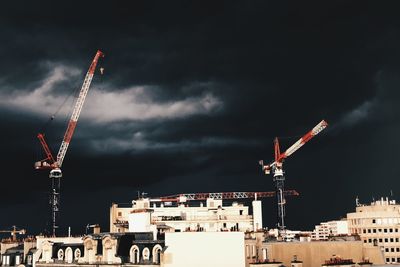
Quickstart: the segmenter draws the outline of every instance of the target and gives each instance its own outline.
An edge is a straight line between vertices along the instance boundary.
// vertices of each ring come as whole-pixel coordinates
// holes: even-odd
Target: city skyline
[[[48,171],[34,171],[33,163],[43,157],[36,134],[43,129],[54,154],[58,150],[74,100],[71,94],[80,87],[91,60],[99,48],[105,55],[100,64],[105,74],[96,73],[63,166],[61,226],[65,229],[70,225],[75,233],[82,233],[87,223],[98,223],[107,228],[109,208],[112,202],[130,202],[140,190],[154,196],[199,192],[248,191],[274,191],[272,176],[265,176],[258,164],[258,160],[273,161],[273,138],[279,136],[283,151],[324,118],[330,126],[285,162],[286,188],[297,190],[301,196],[287,199],[287,227],[294,229],[311,229],[320,222],[339,218],[354,210],[357,195],[364,202],[392,194],[397,198],[400,172],[395,153],[399,148],[399,75],[400,20],[393,5],[388,3],[366,2],[303,3],[251,1],[246,3],[201,1],[197,2],[126,3],[96,2],[53,4],[24,3],[23,8],[17,3],[6,2],[0,13],[0,30],[2,41],[0,48],[0,103],[2,130],[0,134],[2,181],[2,193],[0,197],[1,229],[16,225],[36,233],[42,231],[49,211],[47,203],[49,184]],[[275,199],[265,199],[263,207],[265,227],[274,227],[276,220]]]

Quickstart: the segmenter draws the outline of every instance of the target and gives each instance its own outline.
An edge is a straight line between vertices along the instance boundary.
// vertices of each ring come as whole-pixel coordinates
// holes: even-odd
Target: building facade
[[[400,205],[397,204],[395,200],[390,200],[387,198],[381,198],[380,200],[374,201],[369,205],[365,205],[357,203],[356,211],[347,214],[347,217],[350,233],[359,235],[366,248],[371,247],[379,247],[384,255],[385,263],[388,264],[400,263]]]
[[[262,229],[262,208],[261,201],[255,199],[252,203],[253,215],[249,215],[249,207],[235,202],[230,205],[223,205],[222,200],[208,198],[205,203],[201,202],[191,205],[187,203],[182,203],[167,205],[164,203],[152,203],[149,198],[142,198],[132,202],[132,206],[125,207],[118,204],[112,204],[110,211],[110,232],[128,232],[135,221],[133,219],[129,222],[130,218],[139,217],[132,215],[132,210],[147,209],[151,209],[150,218],[151,224],[157,226],[157,229],[168,229],[173,232],[196,231],[209,231],[213,232],[222,231],[240,231],[242,232]]]

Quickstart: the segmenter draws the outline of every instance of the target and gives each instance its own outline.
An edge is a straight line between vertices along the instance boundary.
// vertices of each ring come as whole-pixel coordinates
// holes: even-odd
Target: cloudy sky
[[[397,7],[388,3],[362,1],[302,2],[270,1],[83,1],[55,5],[52,1],[7,1],[0,10],[0,128],[1,160],[0,229],[16,224],[35,234],[44,230],[48,213],[47,198],[49,187],[48,171],[34,171],[33,163],[44,156],[35,134],[43,130],[53,151],[58,151],[74,101],[90,63],[98,48],[106,54],[99,65],[105,69],[103,76],[96,73],[63,166],[61,227],[71,226],[74,233],[82,233],[87,223],[99,223],[108,230],[108,209],[112,202],[129,203],[141,190],[153,196],[195,192],[242,191],[270,191],[274,189],[272,177],[263,175],[257,160],[273,160],[273,137],[280,137],[283,150],[323,119],[329,122],[329,127],[285,162],[286,188],[299,190],[301,197],[288,199],[287,224],[292,229],[310,229],[319,222],[339,218],[353,210],[356,196],[365,203],[382,196],[400,196],[400,170],[397,153],[400,149],[400,105],[400,20]],[[274,227],[276,220],[275,199],[265,199],[264,204],[265,227]]]

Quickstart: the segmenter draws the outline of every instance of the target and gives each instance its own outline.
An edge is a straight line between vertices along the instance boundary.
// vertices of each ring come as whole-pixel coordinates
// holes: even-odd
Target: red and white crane
[[[51,169],[49,177],[52,179],[52,190],[50,202],[52,211],[52,226],[53,234],[54,236],[57,228],[56,220],[59,211],[60,197],[60,179],[62,176],[61,168],[72,137],[78,121],[80,114],[94,75],[98,61],[99,61],[100,57],[104,57],[104,54],[99,50],[98,50],[92,61],[83,83],[77,99],[69,122],[56,158],[52,155],[51,151],[44,138],[44,134],[40,132],[37,136],[41,144],[46,155],[46,158],[34,164],[35,169]]]
[[[283,168],[283,164],[284,160],[295,152],[311,139],[325,129],[329,124],[323,120],[296,142],[291,146],[283,153],[280,152],[280,148],[278,138],[275,138],[274,143],[275,159],[272,163],[265,165],[262,160],[259,162],[265,174],[270,174],[271,170],[273,173],[273,179],[275,183],[276,187],[276,192],[278,204],[278,216],[279,220],[278,227],[281,231],[284,231],[285,227],[284,221],[285,211],[284,184],[284,180],[285,180]]]

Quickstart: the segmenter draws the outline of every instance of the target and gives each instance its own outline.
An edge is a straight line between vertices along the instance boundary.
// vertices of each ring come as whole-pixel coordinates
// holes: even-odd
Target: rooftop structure
[[[345,235],[349,234],[348,225],[348,224],[347,220],[331,220],[333,221],[323,222],[318,225],[316,225],[311,235],[311,240],[327,240],[332,236]]]

